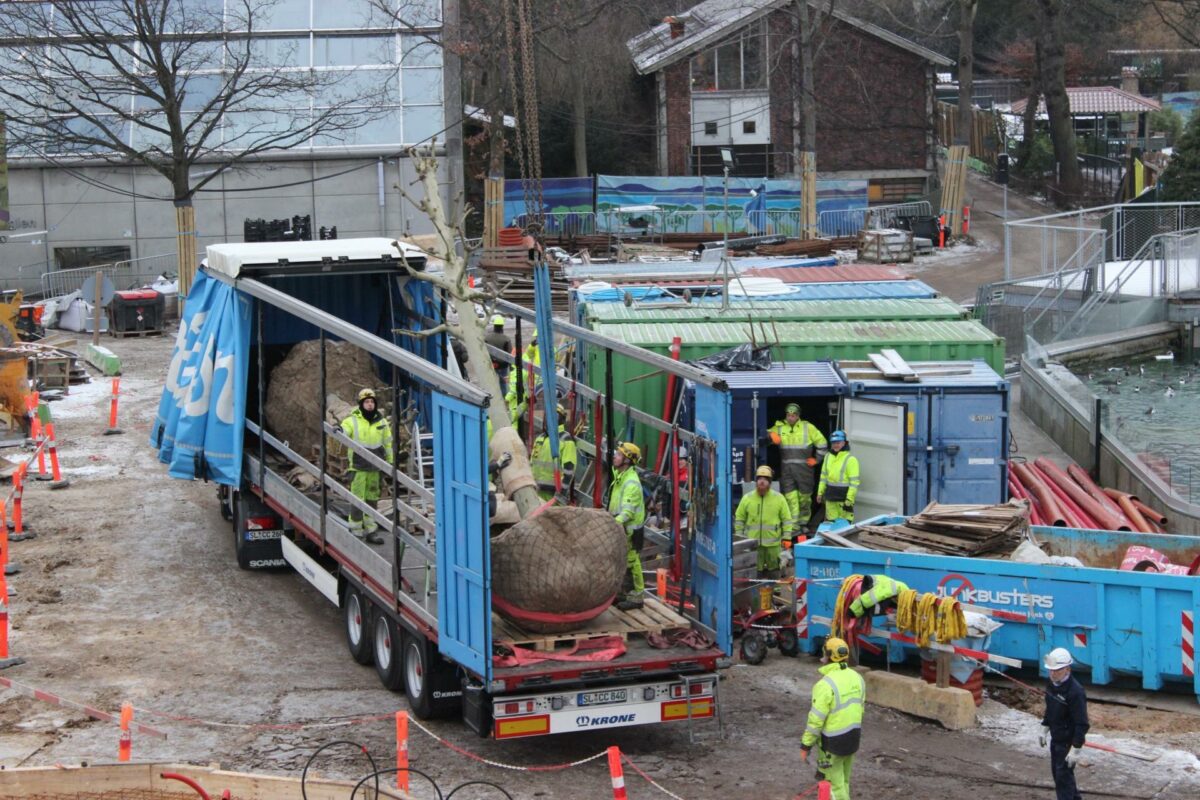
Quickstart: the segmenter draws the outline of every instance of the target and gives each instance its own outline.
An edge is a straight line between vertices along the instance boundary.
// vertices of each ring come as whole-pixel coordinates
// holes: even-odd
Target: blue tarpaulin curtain
[[[155,422],[151,430],[151,442],[158,450],[159,460],[169,466],[169,475],[182,479],[205,479],[232,486],[240,484],[251,320],[251,300],[232,287],[199,271],[188,295]]]

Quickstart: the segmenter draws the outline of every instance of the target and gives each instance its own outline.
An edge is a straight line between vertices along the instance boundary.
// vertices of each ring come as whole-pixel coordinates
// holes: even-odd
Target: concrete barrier
[[[942,689],[919,678],[878,671],[865,672],[867,701],[872,704],[936,721],[949,730],[961,730],[973,727],[976,723],[976,708],[972,694],[965,689],[950,687]]]

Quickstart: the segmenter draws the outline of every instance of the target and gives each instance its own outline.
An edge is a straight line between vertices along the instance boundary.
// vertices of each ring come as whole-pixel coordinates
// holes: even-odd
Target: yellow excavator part
[[[17,326],[18,315],[23,296],[19,291],[10,296],[0,297],[0,421],[9,429],[23,428],[27,423],[25,400],[29,393],[27,355],[9,350],[20,341]]]

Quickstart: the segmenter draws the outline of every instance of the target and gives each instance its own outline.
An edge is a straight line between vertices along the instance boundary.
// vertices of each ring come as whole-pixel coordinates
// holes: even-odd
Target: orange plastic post
[[[826,781],[820,781],[818,787],[817,800],[832,800],[832,790],[830,782]]]
[[[939,226],[938,239],[939,243],[938,248],[945,248],[945,231],[946,217],[944,213],[938,217]]]
[[[133,705],[127,702],[122,705],[120,715],[120,726],[121,732],[119,742],[118,760],[121,762],[128,762],[131,758],[132,743],[131,738],[131,724],[133,716]]]
[[[20,464],[12,476],[14,485],[13,500],[13,533],[19,535],[23,533],[22,503],[22,496],[25,471],[27,468],[27,464]]]
[[[658,568],[656,571],[656,587],[658,596],[660,599],[665,601],[667,597],[667,572],[666,568]]]
[[[57,483],[62,481],[62,476],[57,455],[55,433],[53,422],[48,422],[46,426],[53,481]]]
[[[6,582],[3,572],[3,564],[0,564],[0,662],[6,661],[9,657],[8,630],[8,596]]]
[[[408,716],[406,711],[398,711],[395,716],[396,732],[396,766],[397,770],[396,781],[397,789],[405,793],[409,792],[409,784],[408,727]]]
[[[621,760],[621,753],[618,746],[610,746],[607,751],[608,762],[613,792],[613,796],[614,800],[627,800],[627,795],[625,785]]]
[[[46,475],[44,448],[40,447],[42,440],[42,430],[40,420],[37,411],[39,401],[38,394],[34,392],[26,396],[25,400],[27,413],[30,423],[30,438],[37,449],[38,469],[39,476]]]
[[[120,377],[114,377],[112,381],[112,393],[109,418],[109,429],[113,429],[117,428],[119,387]]]
[[[970,225],[970,206],[964,205],[962,208],[962,233],[965,237],[968,234]]]

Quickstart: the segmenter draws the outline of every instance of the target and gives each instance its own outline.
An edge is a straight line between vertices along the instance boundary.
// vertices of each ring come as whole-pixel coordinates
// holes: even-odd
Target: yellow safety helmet
[[[802,412],[799,405],[795,403],[789,403],[785,409],[785,413],[794,413],[798,415]]]
[[[623,442],[618,445],[617,450],[619,452],[635,464],[639,462],[641,457],[641,453],[640,449],[636,444],[629,442]]]
[[[497,314],[492,317],[491,323],[492,321],[493,326],[502,327],[505,325],[505,319],[501,314]]]
[[[376,394],[374,390],[370,388],[363,388],[358,394],[358,402],[360,403],[366,399],[376,399]]]
[[[770,466],[764,465],[756,469],[755,477],[758,478],[764,477],[770,480],[774,478],[773,471]]]
[[[848,644],[842,638],[830,637],[824,642],[824,654],[826,659],[832,663],[841,663],[848,660],[850,652]]]

